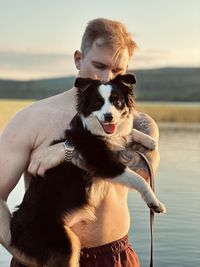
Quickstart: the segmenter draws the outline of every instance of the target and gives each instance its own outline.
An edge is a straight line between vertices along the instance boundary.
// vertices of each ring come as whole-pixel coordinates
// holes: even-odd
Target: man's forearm
[[[144,155],[150,164],[154,174],[156,173],[160,161],[160,157],[159,153],[158,148],[157,146],[155,150],[150,150],[146,148],[140,144],[135,142],[129,144],[125,151],[121,154],[121,159],[124,164],[129,167],[134,171],[141,175],[145,180],[149,182],[150,177],[150,173],[149,168],[146,162],[143,157],[139,154],[136,152],[138,151]],[[157,125],[153,119],[146,114],[136,111],[134,117],[134,128],[152,137],[157,143],[158,144],[159,135],[159,131]]]
[[[134,150],[134,151],[131,149],[127,149],[127,150],[122,152],[120,156],[121,157],[120,161],[134,171],[140,175],[148,182],[149,182],[150,177],[150,173],[149,168],[146,162],[142,156]],[[159,155],[158,151],[151,151],[146,152],[143,150],[144,151],[140,151],[147,159],[152,168],[154,173],[156,172],[159,162]]]

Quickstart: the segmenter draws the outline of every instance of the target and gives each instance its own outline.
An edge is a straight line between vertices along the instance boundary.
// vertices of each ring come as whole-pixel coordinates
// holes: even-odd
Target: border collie
[[[95,220],[94,209],[99,206],[106,193],[105,184],[109,182],[124,185],[139,192],[149,208],[156,212],[165,212],[165,207],[156,197],[148,184],[143,178],[120,162],[120,151],[124,150],[128,142],[138,142],[150,149],[155,149],[155,143],[152,138],[136,130],[133,130],[134,104],[134,91],[135,77],[131,74],[117,76],[115,79],[103,84],[98,80],[92,80],[88,78],[77,78],[74,85],[77,89],[77,114],[71,122],[71,128],[65,131],[65,139],[53,142],[55,143],[62,142],[67,140],[73,144],[76,150],[80,152],[85,162],[86,169],[84,170],[72,164],[63,163],[58,166],[47,171],[45,177],[36,176],[32,178],[29,189],[25,193],[23,200],[11,217],[10,227],[11,235],[11,247],[18,250],[21,254],[30,259],[30,266],[64,267],[68,266],[72,267],[79,266],[79,260],[80,246],[78,238],[70,229],[72,225],[81,220]]]

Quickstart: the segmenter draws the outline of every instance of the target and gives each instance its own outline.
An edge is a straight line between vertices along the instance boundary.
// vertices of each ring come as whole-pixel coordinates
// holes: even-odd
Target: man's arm
[[[30,127],[26,123],[27,119],[24,112],[19,112],[15,117],[8,125],[2,133],[0,137],[0,197],[6,201],[8,196],[13,189],[16,185],[20,178],[26,167],[28,162],[31,149],[31,144],[32,140],[29,132],[31,131]]]
[[[144,159],[136,152],[134,151],[138,151],[145,155],[152,167],[154,174],[156,173],[159,164],[160,158],[158,149],[158,145],[155,150],[150,150],[141,145],[142,144],[135,143],[134,145],[130,145],[127,149],[122,155],[122,162],[127,166],[139,174],[149,183],[150,177],[149,169]],[[146,114],[139,112],[135,112],[134,123],[134,128],[148,135],[150,135],[158,144],[159,134],[159,133],[157,125],[153,119],[149,116]]]
[[[28,133],[30,129],[26,123],[27,119],[23,111],[15,116],[15,117],[8,125],[5,129],[0,136],[0,243],[9,251],[14,254],[10,246],[10,212],[6,204],[7,199],[10,193],[16,185],[25,169],[29,159],[31,139]]]
[[[27,257],[17,249],[10,245],[11,240],[10,227],[10,221],[11,215],[7,205],[5,201],[6,201],[10,193],[16,185],[25,169],[26,169],[29,161],[31,151],[34,147],[35,141],[37,137],[37,131],[33,122],[35,115],[32,111],[27,109],[18,113],[12,121],[8,125],[5,129],[0,136],[0,244],[4,246],[18,261],[27,266],[39,267],[35,260]]]

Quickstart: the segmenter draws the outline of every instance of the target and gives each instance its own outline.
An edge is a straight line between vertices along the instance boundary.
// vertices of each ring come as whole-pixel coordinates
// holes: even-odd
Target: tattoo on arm
[[[127,148],[127,150],[122,152],[120,156],[121,156],[120,159],[121,162],[134,171],[142,176],[145,180],[149,181],[149,175],[150,177],[149,169],[146,163],[142,157],[136,152],[131,149],[132,150],[128,150]]]

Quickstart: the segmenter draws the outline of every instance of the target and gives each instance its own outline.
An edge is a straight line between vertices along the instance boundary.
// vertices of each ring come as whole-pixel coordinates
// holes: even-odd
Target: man
[[[0,141],[0,197],[6,201],[9,194],[15,186],[23,173],[25,178],[25,185],[27,189],[30,179],[30,174],[37,175],[35,174],[44,175],[46,170],[59,164],[64,161],[65,155],[68,151],[61,143],[53,146],[49,146],[50,142],[63,136],[64,131],[75,114],[76,98],[76,91],[74,87],[70,90],[63,93],[37,102],[18,113],[3,132]],[[130,218],[127,203],[127,199],[128,189],[118,185],[113,185],[109,187],[107,195],[96,212],[97,220],[89,223],[82,221],[74,225],[72,229],[77,235],[80,240],[82,248],[80,262],[81,266],[89,266],[93,267],[98,266],[119,266],[134,267],[139,266],[138,257],[128,243],[127,236],[130,225]],[[105,19],[97,19],[89,22],[82,39],[81,51],[76,51],[74,55],[75,64],[81,77],[88,77],[106,82],[118,75],[126,72],[128,66],[128,62],[136,47],[136,45],[122,23]],[[130,148],[124,154],[122,160],[130,167],[149,181],[149,173],[147,165],[141,156]],[[154,139],[158,140],[158,130],[154,121],[148,116],[137,111],[135,115],[134,127],[141,131],[151,135]],[[159,154],[157,150],[153,151],[148,151],[138,145],[136,148],[146,155],[155,173],[159,160]],[[0,230],[0,240],[9,250],[9,246],[1,235],[1,228]],[[77,163],[77,153],[73,153],[72,162]],[[13,259],[11,266],[21,266]]]

